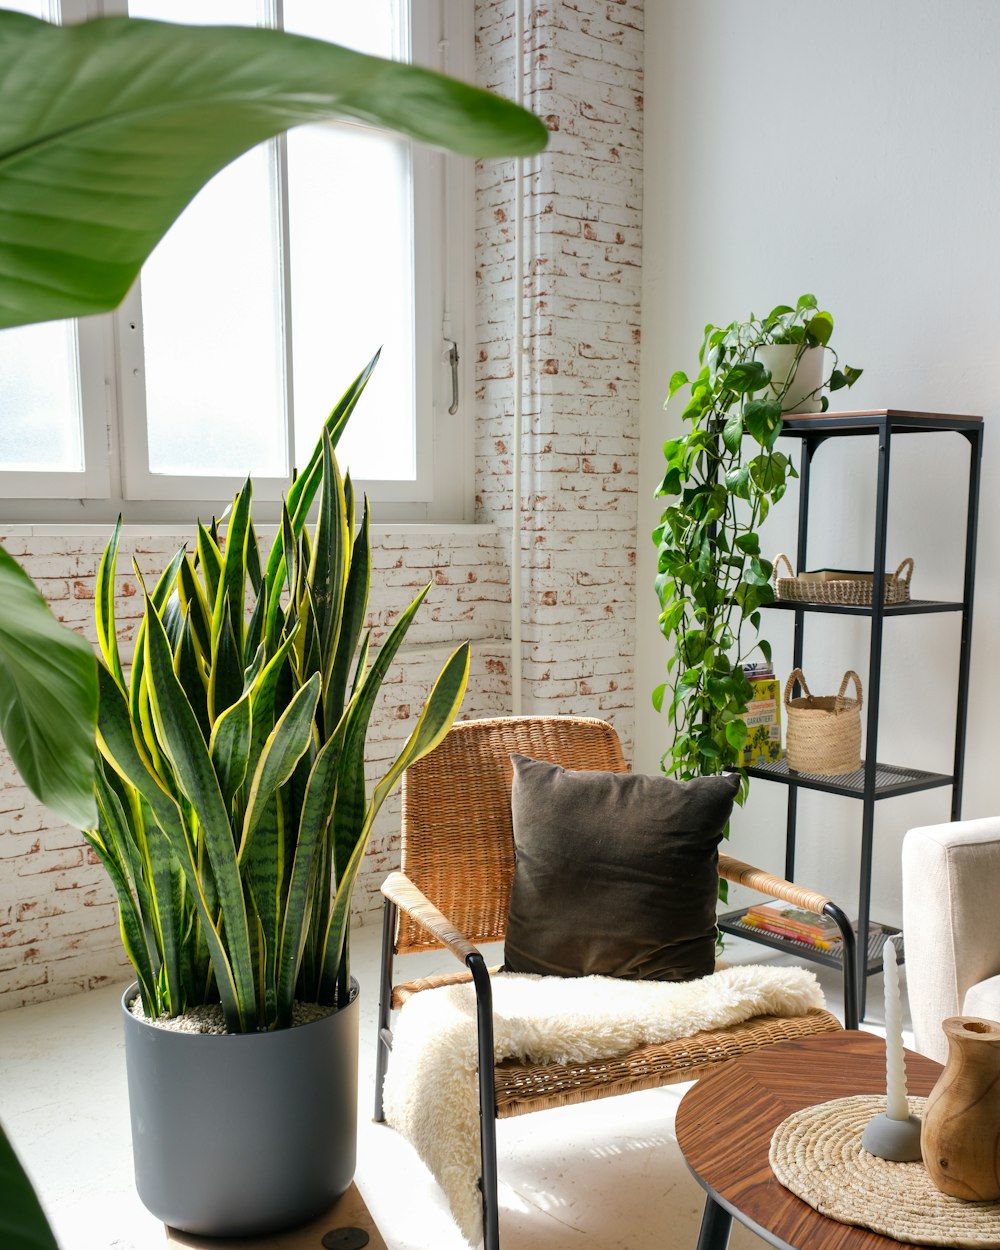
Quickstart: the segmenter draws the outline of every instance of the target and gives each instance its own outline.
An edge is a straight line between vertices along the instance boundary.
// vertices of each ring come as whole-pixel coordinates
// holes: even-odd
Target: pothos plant
[[[753,690],[742,669],[757,653],[770,662],[770,643],[760,635],[761,607],[773,601],[772,564],[761,555],[759,531],[772,506],[781,499],[796,471],[789,457],[774,446],[782,430],[783,400],[793,384],[799,361],[809,347],[826,347],[832,362],[819,390],[852,387],[863,371],[853,367],[842,368],[829,345],[834,323],[830,312],[819,310],[815,296],[805,293],[794,305],[778,305],[765,317],[706,327],[699,354],[700,372],[692,379],[680,370],[670,378],[668,401],[687,387],[691,395],[681,415],[686,431],[663,444],[667,468],[655,494],[670,501],[652,535],[658,549],[657,587],[660,631],[675,644],[667,663],[668,678],[652,694],[658,712],[665,704],[672,721],[673,742],[661,762],[664,771],[682,780],[739,767],[748,732],[744,717]],[[771,373],[756,356],[758,348],[775,343],[796,344],[795,363],[785,379],[772,387]],[[746,775],[737,800],[746,797]]]

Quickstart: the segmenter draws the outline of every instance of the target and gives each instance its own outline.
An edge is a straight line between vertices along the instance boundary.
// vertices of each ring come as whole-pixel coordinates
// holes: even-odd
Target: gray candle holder
[[[905,1120],[891,1119],[885,1112],[871,1118],[863,1133],[861,1143],[863,1149],[880,1158],[892,1161],[905,1162],[921,1161],[922,1157],[920,1144],[921,1132],[921,1119],[912,1115]]]

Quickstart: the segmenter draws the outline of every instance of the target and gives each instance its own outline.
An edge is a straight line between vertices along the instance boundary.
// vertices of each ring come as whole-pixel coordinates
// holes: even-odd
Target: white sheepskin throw
[[[733,1025],[758,1015],[796,1016],[823,1005],[825,999],[813,973],[801,968],[769,968],[747,965],[728,968],[696,981],[679,983],[630,981],[604,977],[561,978],[499,973],[492,978],[496,1061],[514,1057],[531,1062],[576,1063],[615,1056],[641,1045],[662,1043],[705,1030]],[[471,982],[419,992],[399,1012],[384,1092],[386,1120],[409,1140],[444,1191],[457,1224],[472,1245],[482,1241],[481,1198],[477,1183],[480,1171],[476,1007]]]

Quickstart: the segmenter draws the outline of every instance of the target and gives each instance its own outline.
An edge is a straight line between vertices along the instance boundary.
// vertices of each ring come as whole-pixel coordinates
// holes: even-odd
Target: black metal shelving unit
[[[806,618],[813,613],[870,617],[869,667],[866,688],[866,759],[855,773],[833,777],[790,771],[785,760],[746,769],[749,774],[788,786],[785,877],[794,881],[798,791],[803,788],[856,798],[862,802],[862,827],[859,875],[858,934],[869,934],[867,943],[859,938],[858,1001],[863,1018],[868,975],[881,970],[882,950],[886,935],[898,933],[892,926],[875,923],[871,929],[870,894],[873,859],[876,803],[883,799],[939,787],[951,787],[951,820],[960,819],[966,735],[974,580],[983,424],[981,417],[885,409],[854,412],[792,415],[785,419],[782,434],[802,440],[795,568],[807,568],[810,484],[812,461],[817,450],[830,439],[864,436],[876,438],[878,455],[873,570],[886,569],[890,456],[893,436],[952,431],[970,444],[963,591],[961,601],[916,600],[889,606],[879,601],[870,606],[815,604],[784,601],[770,605],[771,609],[794,613],[793,669],[802,665]],[[950,773],[934,773],[878,761],[879,702],[884,623],[887,618],[929,613],[960,613],[961,629],[954,751]],[[802,943],[766,935],[741,923],[742,910],[720,917],[721,929],[838,968],[843,965],[836,946],[826,953]],[[860,954],[867,944],[867,958]]]

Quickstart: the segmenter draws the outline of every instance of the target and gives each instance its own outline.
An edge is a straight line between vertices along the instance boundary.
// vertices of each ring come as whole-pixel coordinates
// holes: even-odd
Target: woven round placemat
[[[902,1242],[930,1246],[1000,1248],[1000,1201],[971,1202],[944,1195],[933,1185],[922,1163],[897,1163],[877,1158],[861,1148],[861,1136],[870,1118],[885,1111],[885,1095],[859,1095],[806,1107],[785,1119],[773,1133],[769,1158],[772,1170],[783,1185],[822,1214],[841,1222],[864,1227]],[[922,1116],[926,1098],[909,1098],[911,1115]]]

